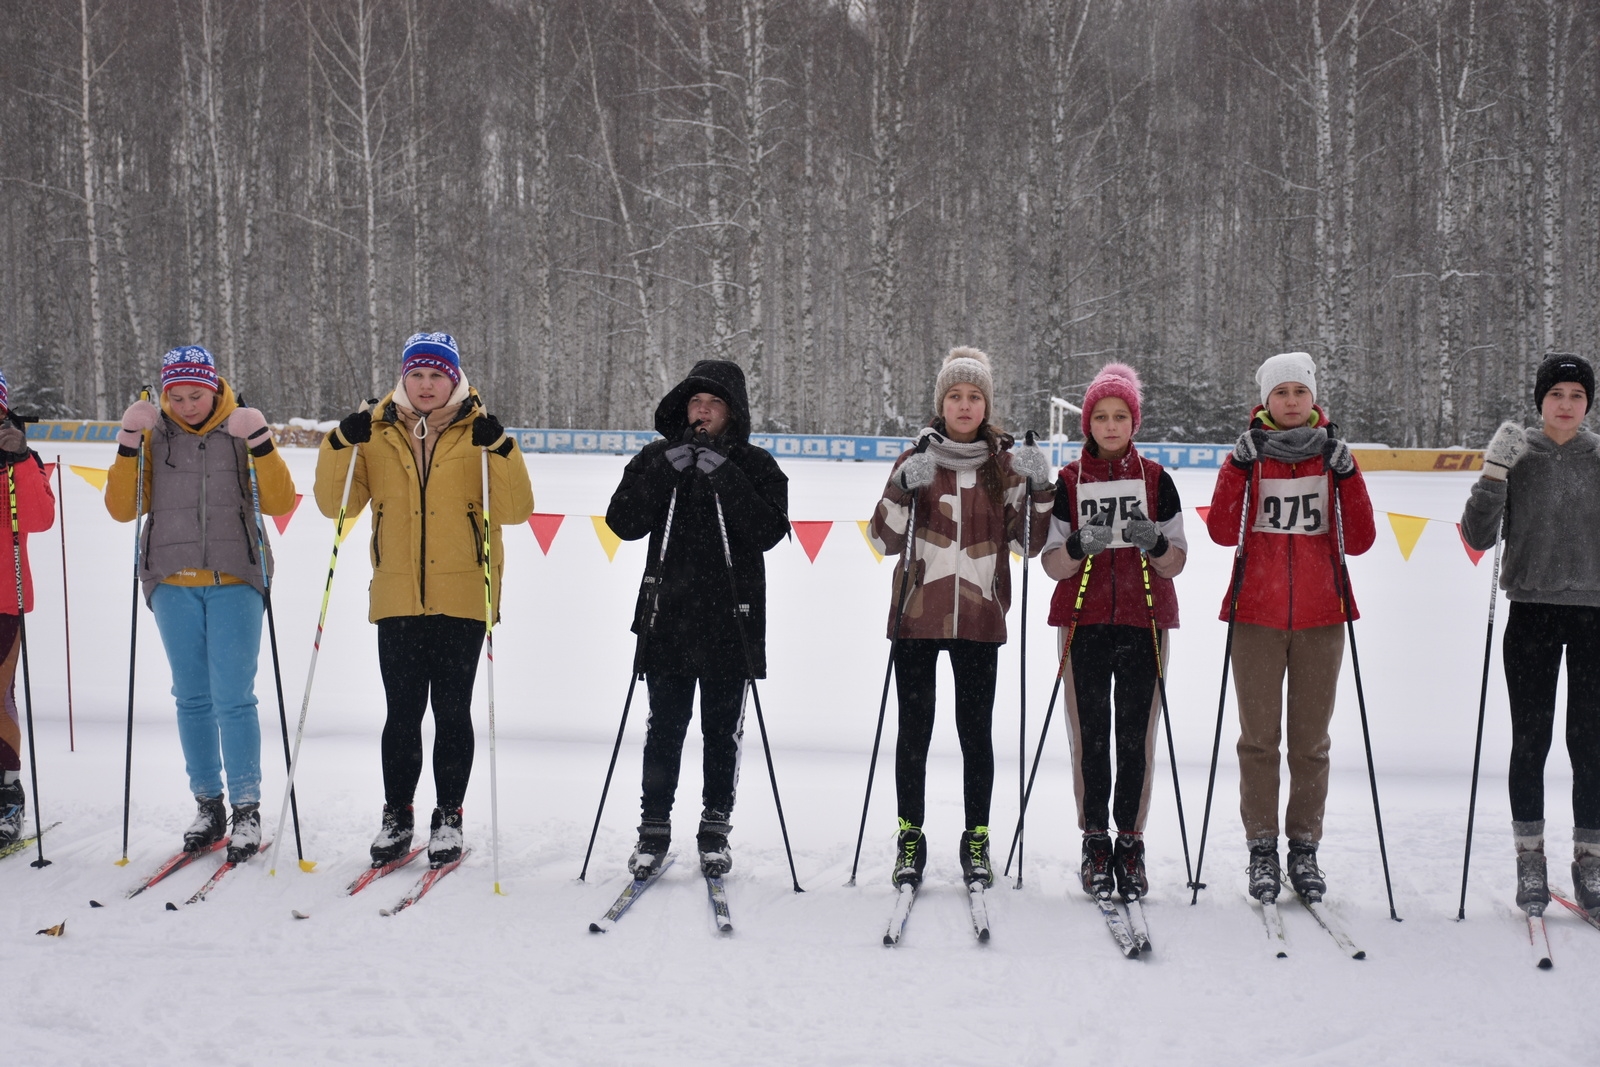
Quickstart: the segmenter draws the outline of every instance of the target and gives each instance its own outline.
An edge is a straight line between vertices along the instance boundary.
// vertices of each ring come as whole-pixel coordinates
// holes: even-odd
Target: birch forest
[[[732,358],[746,369],[757,428],[785,432],[901,433],[927,420],[936,366],[952,344],[976,344],[993,356],[999,422],[1044,430],[1051,396],[1076,400],[1099,365],[1122,359],[1145,376],[1145,440],[1232,440],[1256,399],[1253,369],[1271,353],[1304,348],[1319,361],[1319,397],[1352,440],[1416,446],[1480,445],[1503,417],[1531,417],[1531,371],[1548,351],[1600,352],[1600,7],[1572,0],[0,0],[0,357],[17,411],[48,417],[116,418],[172,345],[204,343],[238,391],[272,418],[335,417],[394,386],[403,338],[418,328],[453,332],[467,373],[508,426],[648,428],[657,398],[699,358]]]

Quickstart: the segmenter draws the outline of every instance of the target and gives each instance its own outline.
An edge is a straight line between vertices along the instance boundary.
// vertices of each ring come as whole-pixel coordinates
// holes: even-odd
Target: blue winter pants
[[[178,728],[191,790],[196,797],[220,797],[223,793],[222,773],[226,767],[229,803],[236,805],[260,802],[260,731],[254,685],[259,653],[264,604],[261,595],[249,584],[192,587],[160,584],[149,599],[172,671]]]

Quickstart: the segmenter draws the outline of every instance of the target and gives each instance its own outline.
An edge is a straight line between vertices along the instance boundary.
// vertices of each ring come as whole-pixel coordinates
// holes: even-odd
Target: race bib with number
[[[1329,481],[1323,476],[1308,476],[1290,479],[1260,478],[1253,531],[1272,534],[1318,535],[1328,531],[1328,510],[1326,504]]]
[[[1077,527],[1081,528],[1099,513],[1110,516],[1113,535],[1112,548],[1134,547],[1122,540],[1122,534],[1135,506],[1143,513],[1147,510],[1145,503],[1145,485],[1141,480],[1126,479],[1107,482],[1079,483],[1077,487]]]

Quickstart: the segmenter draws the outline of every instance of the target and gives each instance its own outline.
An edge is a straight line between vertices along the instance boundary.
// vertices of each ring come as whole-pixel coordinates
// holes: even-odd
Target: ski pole
[[[666,555],[674,525],[677,486],[670,495],[661,545],[657,557],[657,574],[651,575],[648,564],[641,585],[651,590],[651,611],[645,626],[638,634],[629,683],[616,737],[604,781],[582,868],[578,880],[584,882],[613,776],[628,718],[637,682],[644,672],[644,657],[648,636],[653,630],[659,608],[660,589],[664,572]]]
[[[41,818],[37,777],[36,748],[25,620],[25,605],[20,537],[20,526],[15,468],[15,464],[6,464],[12,534],[17,614],[17,639],[19,643],[24,692],[30,775],[33,797],[38,858],[29,864],[35,868],[43,868],[52,862],[43,857],[42,844],[44,823]],[[13,421],[22,422],[13,414],[7,414]]]
[[[869,768],[857,842],[848,886],[855,886],[876,767],[880,749],[890,683],[893,672],[895,655],[899,646],[905,607],[914,584],[913,571],[916,563],[914,551],[918,494],[914,490],[911,494],[907,529],[897,568],[899,584],[897,591],[893,633],[885,674]],[[930,433],[919,441],[913,451],[920,454],[925,451],[930,440],[937,435]]]
[[[1092,568],[1093,556],[1088,554],[1084,559],[1074,605],[1061,652],[1051,694],[1023,796],[1017,824],[1003,874],[1008,875],[1013,857],[1017,856],[1027,809],[1042,754],[1043,745],[1053,716],[1053,712],[1063,681],[1065,669]],[[1021,869],[1019,861],[1019,875],[1015,888],[1021,888]]]
[[[130,644],[127,721],[125,752],[125,782],[122,854],[116,865],[125,867],[129,862],[128,850],[131,803],[131,778],[139,596],[140,588],[140,556],[144,506],[144,483],[146,440],[142,433],[136,456],[133,573],[130,626]],[[140,401],[149,401],[152,387],[145,384],[139,394]]]
[[[1189,884],[1192,891],[1191,906],[1197,904],[1198,894],[1206,885],[1200,880],[1208,832],[1223,723],[1239,594],[1246,557],[1245,541],[1251,498],[1251,479],[1253,471],[1247,471],[1241,502],[1239,530],[1229,591],[1229,611],[1217,716],[1200,841],[1195,862],[1194,875]]]
[[[488,461],[489,449],[485,446],[481,451],[481,475],[483,510],[483,558],[485,589],[485,632],[487,663],[486,673],[490,760],[491,828],[493,867],[493,887],[495,895],[503,895],[500,884],[500,852],[498,828],[498,807],[493,637],[494,617],[492,589],[491,553],[490,485]]]
[[[1386,850],[1371,742],[1351,609],[1352,597],[1344,540],[1341,499],[1333,474],[1329,472],[1329,485],[1333,498],[1340,579],[1341,608],[1344,614],[1349,641],[1373,805],[1375,821],[1391,919],[1397,922],[1402,921],[1396,912]]]
[[[734,619],[747,667],[748,687],[754,703],[781,833],[791,873],[793,888],[796,893],[805,892],[798,881],[785,821],[756,678],[755,664],[740,611],[740,604],[729,541],[719,494],[713,491],[713,497],[729,583]]]
[[[1149,561],[1141,550],[1139,554],[1145,596],[1150,623],[1157,675],[1157,680],[1173,778],[1175,799],[1188,880],[1192,882],[1193,878],[1178,774],[1164,671],[1163,649],[1158,629],[1151,586]]]
[[[261,566],[264,604],[267,618],[284,758],[287,772],[290,765],[290,756],[285,703],[271,594],[271,577],[267,564],[267,543],[260,503],[258,476],[254,455],[246,446],[246,455],[257,535],[257,553]],[[303,867],[305,863],[298,812],[297,800],[291,787],[290,804],[294,827],[297,856]]]
[[[284,795],[277,823],[280,827],[287,820],[308,712],[312,689],[340,546],[344,533],[347,508],[359,455],[359,442],[351,445],[351,455],[342,491],[329,567],[324,589],[295,737]],[[276,861],[279,850],[276,839],[271,847],[273,861],[268,870],[271,877],[276,875]],[[302,870],[308,872],[315,866],[302,859],[300,865]],[[373,399],[367,401],[362,410],[369,410],[377,401]]]
[[[69,726],[69,751],[75,752],[75,737],[70,628],[70,604],[68,592],[65,523],[65,505],[61,455],[56,456],[57,499],[59,512],[63,589],[63,610],[65,641],[67,707]]]
[[[1467,825],[1463,864],[1461,895],[1457,921],[1465,920],[1465,905],[1474,825],[1476,790],[1478,784],[1495,618],[1497,605],[1504,519],[1502,512],[1501,526],[1496,535],[1483,669],[1481,682]]]
[[[1025,779],[1026,763],[1026,676],[1027,627],[1031,538],[1032,502],[1028,490],[1030,486],[1024,486],[1025,511],[1022,534],[1023,555],[1020,606],[1019,653],[1019,762],[1018,766],[1019,814],[1026,797]],[[1023,840],[1018,836],[1018,876],[1014,889],[1021,889],[1023,881]],[[1036,432],[1030,429],[1025,436],[1026,446],[1035,446]]]

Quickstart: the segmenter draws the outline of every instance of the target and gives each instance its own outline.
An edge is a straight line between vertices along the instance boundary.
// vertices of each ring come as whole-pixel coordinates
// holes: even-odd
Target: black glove
[[[338,433],[347,445],[356,445],[369,442],[371,438],[372,415],[370,410],[364,409],[350,414],[340,421]]]
[[[485,448],[492,446],[498,442],[504,434],[504,428],[496,416],[485,412],[473,422],[471,433],[471,442],[474,447]]]

